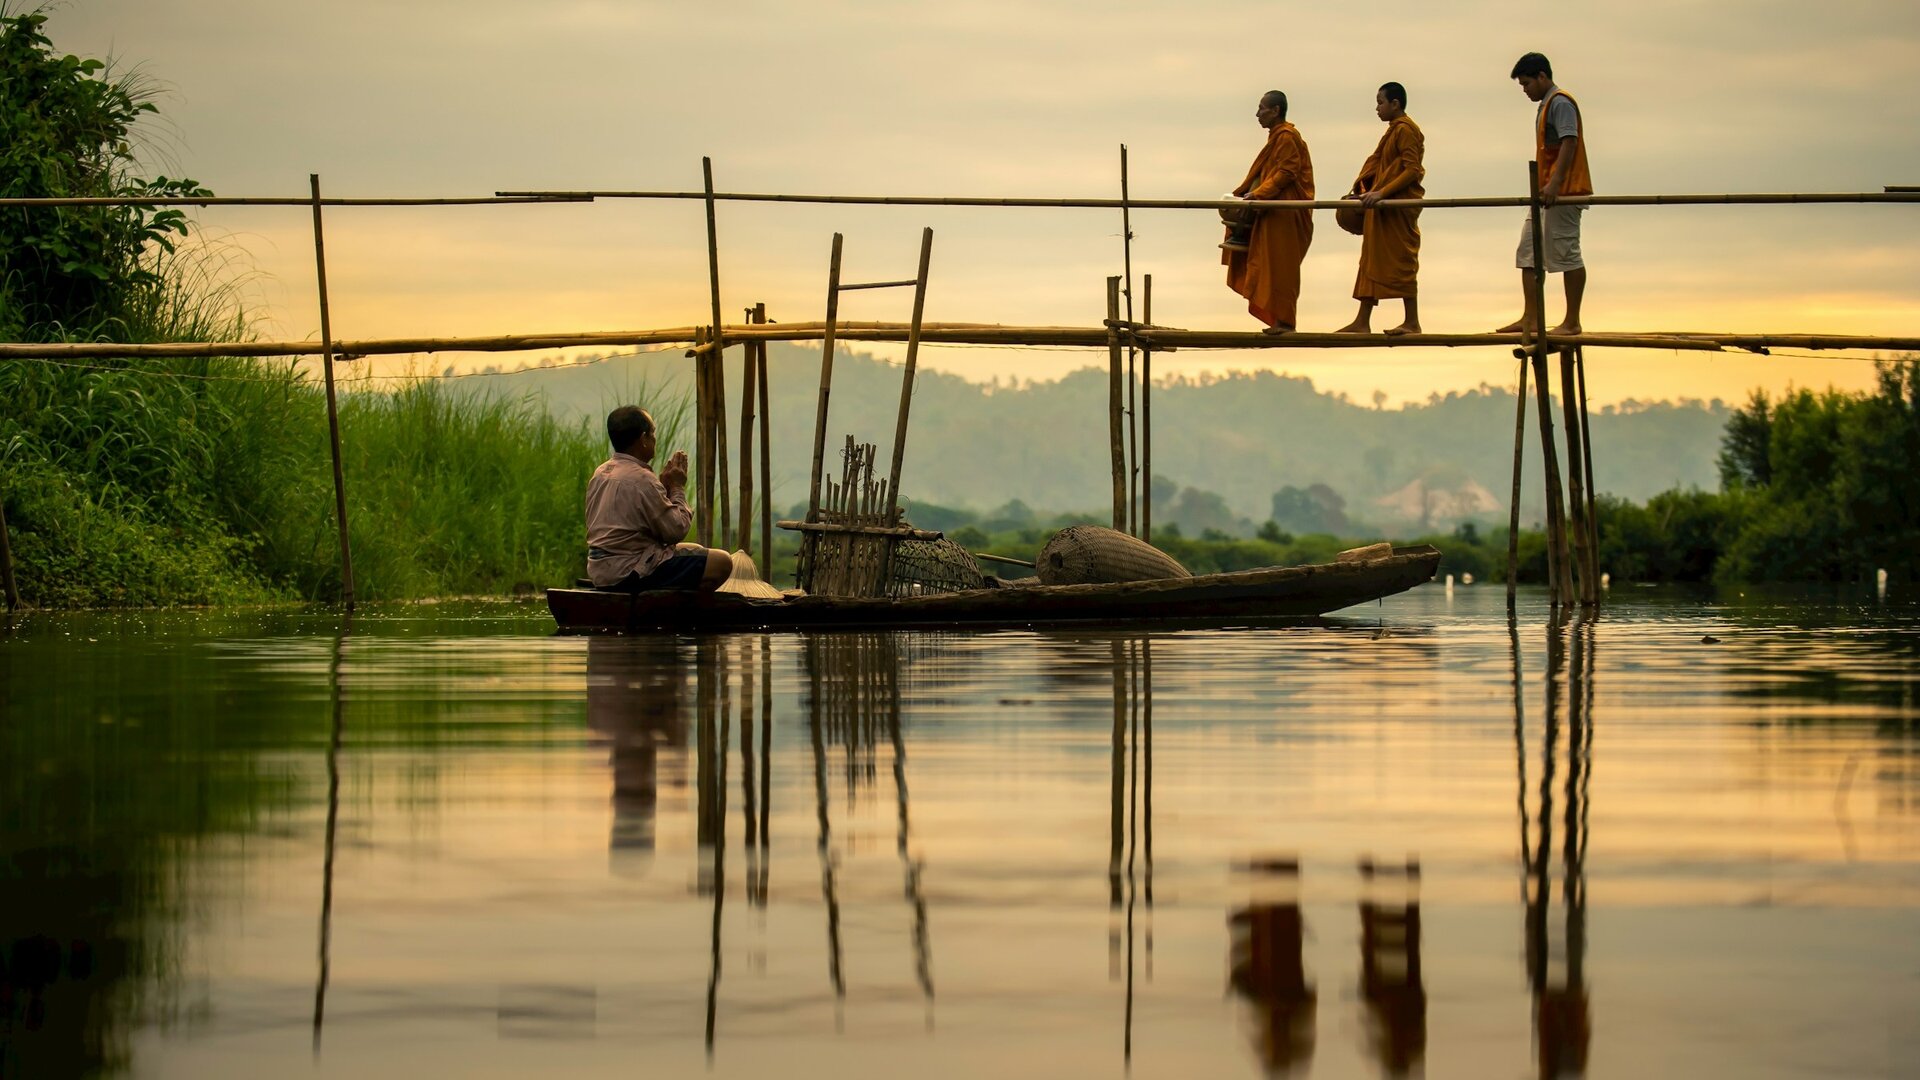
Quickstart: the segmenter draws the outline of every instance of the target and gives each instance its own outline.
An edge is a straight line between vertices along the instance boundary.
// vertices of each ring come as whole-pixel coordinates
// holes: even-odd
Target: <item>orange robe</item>
[[[1420,234],[1417,222],[1419,209],[1377,208],[1363,213],[1364,231],[1358,272],[1353,294],[1356,299],[1415,298]],[[1411,119],[1403,115],[1391,121],[1372,155],[1366,160],[1354,184],[1353,193],[1359,195],[1378,190],[1388,192],[1388,198],[1424,198],[1424,135]]]
[[[1247,299],[1250,313],[1267,325],[1295,326],[1301,279],[1300,266],[1310,245],[1313,228],[1310,210],[1268,210],[1257,213],[1247,252],[1223,251],[1229,287]],[[1294,124],[1283,122],[1268,130],[1268,140],[1233,195],[1255,199],[1308,200],[1315,198],[1312,165],[1307,147]]]

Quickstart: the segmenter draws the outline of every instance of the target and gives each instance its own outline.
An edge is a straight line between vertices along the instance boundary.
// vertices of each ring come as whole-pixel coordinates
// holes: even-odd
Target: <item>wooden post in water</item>
[[[770,414],[767,363],[767,342],[755,342],[754,351],[756,376],[754,382],[758,396],[759,414],[761,494],[760,503],[762,579],[770,583],[771,578],[773,508],[772,503],[773,488],[770,461]],[[756,324],[764,324],[766,320],[764,303],[756,303],[752,320]]]
[[[888,481],[886,515],[882,522],[889,527],[893,525],[898,511],[898,499],[910,410],[916,375],[917,359],[928,279],[933,229],[926,227],[923,232],[905,361],[905,365]]]
[[[1527,384],[1528,362],[1524,350],[1519,350],[1515,432],[1510,505],[1510,524],[1507,563],[1506,597],[1509,610],[1513,609],[1516,600],[1518,544],[1522,482],[1525,423],[1527,407]]]
[[[1142,539],[1151,544],[1151,360],[1152,350],[1150,346],[1142,346],[1141,426],[1141,449],[1138,494],[1140,513],[1140,534]],[[1152,276],[1148,274],[1143,276],[1143,304],[1142,321],[1151,326],[1151,306]]]
[[[754,478],[753,447],[753,425],[756,394],[755,353],[758,343],[748,341],[743,348],[740,435],[740,476],[737,550],[752,552],[752,505]],[[753,308],[745,311],[745,321],[752,322]]]
[[[1581,605],[1590,605],[1597,593],[1593,554],[1590,550],[1584,460],[1585,433],[1578,394],[1574,350],[1569,348],[1559,352],[1563,410],[1568,459],[1567,467],[1570,520],[1570,546],[1579,575],[1578,598]]]
[[[4,507],[4,492],[0,490],[0,589],[4,589],[4,598],[6,606],[9,611],[17,610],[21,604],[14,573],[13,562]]]
[[[1120,317],[1120,277],[1107,278],[1107,336],[1109,351],[1109,422],[1113,528],[1117,531],[1127,530],[1127,516],[1124,451],[1122,429],[1121,347],[1117,328],[1113,325]]]
[[[717,221],[711,158],[702,156],[705,201],[707,244],[709,264],[711,323],[710,349],[702,357],[708,373],[708,391],[713,398],[708,417],[711,432],[707,437],[711,445],[712,467],[707,471],[706,503],[713,503],[717,482],[721,543],[730,531],[726,492],[728,485],[726,460],[724,374],[724,342],[717,250]],[[713,509],[707,509],[704,514],[708,533],[702,543],[713,547]]]
[[[834,233],[831,250],[826,315],[823,330],[823,348],[811,469],[807,521],[818,520],[824,461],[827,417],[828,418],[843,241],[842,233]]]
[[[1599,538],[1597,512],[1597,496],[1592,463],[1592,441],[1587,398],[1583,347],[1575,347],[1575,357],[1580,409],[1580,419],[1583,436],[1582,448],[1587,504],[1586,524],[1589,534],[1588,542],[1594,579],[1587,595],[1589,604],[1597,604],[1599,599],[1599,579],[1601,572],[1599,561]]]
[[[1138,536],[1140,529],[1138,484],[1139,470],[1139,439],[1135,392],[1135,342],[1129,335],[1127,374],[1127,420],[1130,469],[1127,476],[1129,511],[1129,531]],[[1120,146],[1120,167],[1123,237],[1125,316],[1130,325],[1134,317],[1133,292],[1133,277],[1131,265],[1131,241],[1128,154],[1126,144]]]
[[[712,452],[710,434],[712,404],[708,364],[709,327],[695,327],[694,372],[696,430],[694,436],[695,478],[695,531],[702,546],[712,546],[713,511],[713,485]]]
[[[1535,261],[1534,274],[1530,282],[1531,299],[1537,321],[1532,330],[1534,341],[1531,360],[1536,387],[1545,484],[1551,603],[1556,606],[1572,601],[1571,576],[1565,530],[1564,509],[1557,453],[1554,439],[1547,359],[1548,350],[1544,300],[1547,273],[1539,170],[1537,161],[1529,163],[1530,225]]]
[[[348,518],[344,488],[335,382],[333,367],[334,360],[326,270],[320,185],[317,174],[310,174],[311,201],[316,254],[317,286],[321,326],[323,371],[342,578],[342,603],[349,613],[355,608],[355,593],[350,550]]]

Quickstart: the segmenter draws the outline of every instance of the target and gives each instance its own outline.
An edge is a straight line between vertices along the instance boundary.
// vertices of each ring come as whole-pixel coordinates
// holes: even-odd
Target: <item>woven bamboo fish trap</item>
[[[972,555],[964,547],[949,539],[929,540],[899,539],[893,549],[889,580],[889,596],[899,597],[986,588],[985,575]]]
[[[1035,564],[1040,583],[1048,585],[1109,583],[1191,577],[1190,573],[1173,558],[1142,540],[1109,528],[1091,525],[1078,525],[1063,529],[1053,535],[1042,548]]]

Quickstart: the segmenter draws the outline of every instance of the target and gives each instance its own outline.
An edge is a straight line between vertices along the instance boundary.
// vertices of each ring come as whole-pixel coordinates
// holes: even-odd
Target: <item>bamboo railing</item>
[[[313,215],[322,335],[320,341],[0,343],[0,361],[321,356],[326,389],[345,605],[352,608],[353,590],[332,363],[365,357],[453,352],[494,353],[655,345],[689,347],[697,369],[702,540],[714,543],[714,506],[720,506],[720,536],[728,535],[724,353],[730,345],[744,346],[739,535],[745,548],[754,484],[751,401],[759,399],[761,483],[768,484],[766,343],[776,341],[821,341],[829,371],[835,340],[1107,349],[1111,371],[1109,403],[1115,526],[1150,538],[1151,428],[1135,418],[1136,408],[1150,409],[1152,353],[1191,350],[1510,347],[1521,358],[1512,515],[1516,535],[1528,366],[1533,368],[1548,475],[1551,597],[1555,605],[1574,602],[1569,559],[1578,561],[1581,603],[1598,600],[1590,440],[1586,437],[1585,348],[1767,353],[1770,349],[1920,351],[1920,336],[1670,332],[1550,334],[1512,333],[1376,335],[1193,330],[1152,324],[1150,292],[1141,323],[1132,318],[1131,214],[1135,211],[1243,208],[1285,210],[1360,208],[1355,200],[1140,199],[1131,197],[1124,145],[1119,199],[751,193],[715,191],[710,159],[703,159],[703,190],[498,191],[489,196],[322,198],[317,175],[307,196],[108,198],[82,197],[0,198],[0,207],[304,207]],[[710,320],[698,325],[642,330],[336,340],[331,328],[321,216],[323,207],[431,207],[578,204],[604,200],[699,200],[706,210]],[[763,306],[744,324],[722,325],[716,206],[723,202],[901,206],[1119,210],[1121,214],[1124,276],[1110,279],[1106,317],[1097,328],[944,322],[839,322],[831,304],[825,322],[766,323]],[[1920,187],[1891,185],[1878,192],[1668,194],[1562,197],[1558,204],[1581,206],[1714,206],[1920,203]],[[1573,522],[1563,519],[1549,405],[1547,356],[1560,354],[1572,490]],[[1536,230],[1542,204],[1535,175],[1526,196],[1381,200],[1383,208],[1529,208]],[[1,504],[0,581],[10,606],[17,605]],[[770,513],[762,496],[762,547],[770,546]],[[905,282],[838,285],[832,290],[888,287]],[[1138,353],[1147,385],[1136,387],[1133,360]],[[1124,396],[1119,389],[1121,353],[1127,356]],[[1509,547],[1509,602],[1515,554]]]

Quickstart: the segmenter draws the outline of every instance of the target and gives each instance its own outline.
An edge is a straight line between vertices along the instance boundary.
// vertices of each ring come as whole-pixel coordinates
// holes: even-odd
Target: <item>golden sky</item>
[[[1407,85],[1409,113],[1426,131],[1429,197],[1523,193],[1533,108],[1506,74],[1522,51],[1543,50],[1582,105],[1599,192],[1864,191],[1920,182],[1920,6],[1903,0],[1673,0],[1551,5],[1487,0],[1360,10],[1347,5],[963,0],[941,5],[824,0],[802,4],[560,0],[538,5],[490,0],[72,0],[51,13],[56,46],[138,68],[163,86],[153,165],[230,195],[304,195],[309,171],[340,196],[486,195],[501,189],[698,189],[701,155],[711,155],[721,190],[1007,196],[1117,196],[1119,145],[1130,146],[1132,194],[1144,198],[1212,198],[1236,184],[1263,140],[1252,110],[1263,90],[1283,89],[1314,158],[1321,196],[1338,197],[1380,135],[1372,94],[1387,79]],[[708,318],[704,220],[699,203],[604,202],[588,206],[333,210],[327,223],[334,329],[341,338],[684,326]],[[1585,221],[1589,329],[1920,334],[1920,205],[1813,207],[1596,208]],[[765,300],[775,320],[820,319],[830,234],[844,232],[849,279],[909,277],[923,224],[936,230],[927,319],[1091,326],[1104,314],[1104,278],[1122,269],[1117,211],[722,205],[719,222],[726,310]],[[1517,314],[1519,210],[1433,210],[1423,216],[1422,318],[1429,331],[1485,330]],[[1397,402],[1513,376],[1505,350],[1179,353],[1156,361],[1157,373],[1273,366],[1365,400],[1378,388]],[[1867,386],[1866,361],[1611,352],[1593,353],[1592,398],[1743,397],[1752,386]],[[263,337],[317,336],[310,223],[303,209],[225,208],[200,214],[246,278]],[[1218,264],[1218,226],[1208,211],[1137,212],[1134,272],[1154,275],[1154,321],[1193,328],[1254,328]],[[1347,322],[1358,243],[1322,213],[1305,272],[1301,327],[1328,330]],[[1097,353],[939,348],[923,362],[972,377],[1051,377],[1105,358]],[[862,293],[843,304],[843,318],[906,318],[904,293]]]

